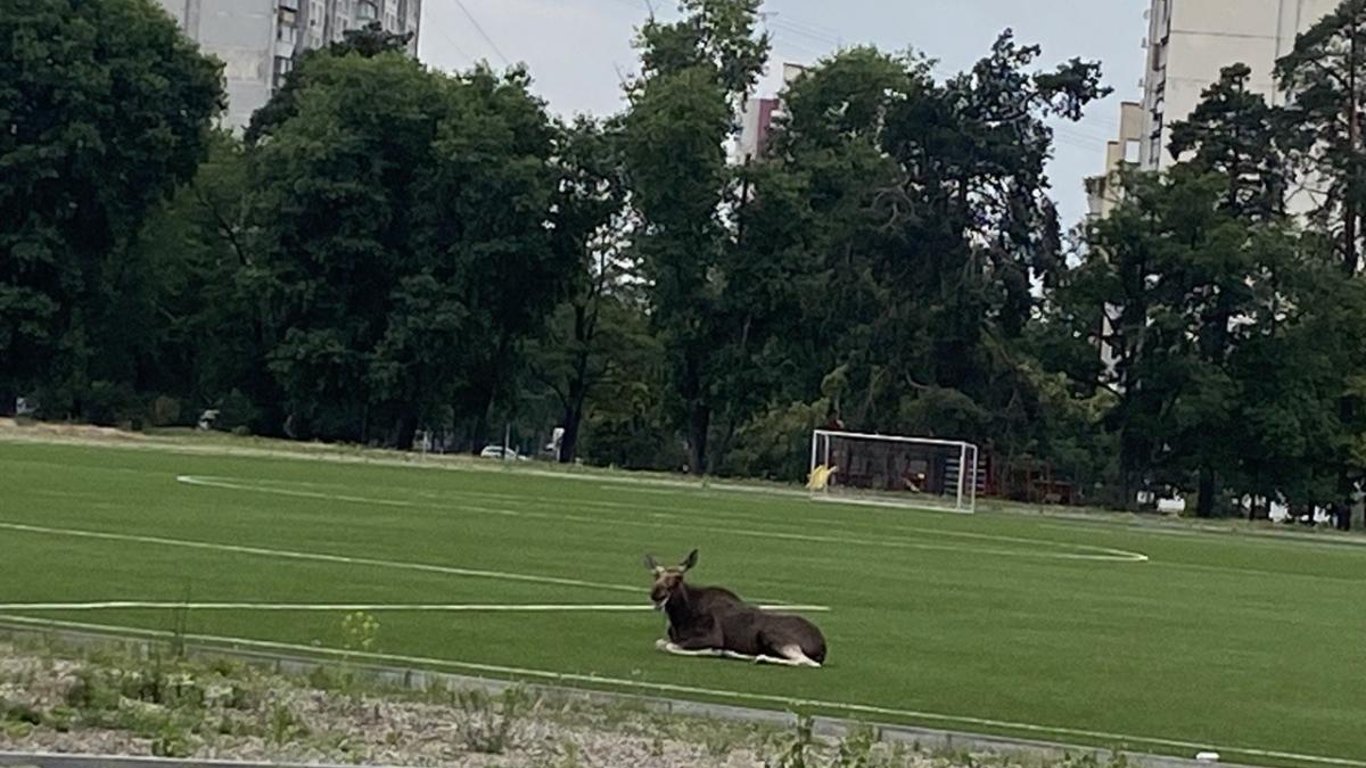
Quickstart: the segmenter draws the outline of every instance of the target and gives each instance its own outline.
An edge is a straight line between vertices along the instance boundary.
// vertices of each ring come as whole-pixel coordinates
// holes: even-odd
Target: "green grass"
[[[1366,741],[1358,733],[1366,705],[1359,646],[1366,605],[1366,549],[1331,538],[1321,542],[1001,514],[958,515],[814,503],[798,497],[679,488],[457,468],[446,471],[375,464],[0,441],[0,522],[588,581],[604,586],[583,587],[175,546],[0,529],[0,602],[151,601],[333,603],[626,603],[646,600],[649,579],[639,561],[646,550],[671,559],[699,546],[698,583],[725,583],[748,597],[831,606],[830,613],[813,614],[831,642],[829,666],[814,672],[669,656],[653,650],[663,621],[652,613],[526,614],[380,612],[374,650],[387,654],[597,677],[602,687],[680,686],[756,697],[729,702],[782,708],[782,697],[816,702],[804,708],[878,720],[1190,755],[1193,749],[1170,742],[1219,748],[1228,762],[1311,763],[1261,751],[1323,756],[1366,766]],[[195,634],[341,649],[346,640],[341,614],[160,610],[4,612],[13,615],[155,630],[184,629]],[[1112,550],[1147,555],[1147,562],[1075,559]],[[250,489],[187,485],[177,475],[210,476]],[[877,712],[841,710],[833,704],[873,707]]]

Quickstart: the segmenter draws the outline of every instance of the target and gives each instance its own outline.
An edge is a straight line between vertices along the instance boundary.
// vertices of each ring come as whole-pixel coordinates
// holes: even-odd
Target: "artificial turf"
[[[700,547],[697,583],[723,583],[749,598],[829,606],[829,612],[812,614],[831,644],[829,664],[818,671],[669,656],[654,649],[663,619],[650,612],[517,613],[373,611],[380,624],[374,650],[384,654],[503,667],[502,675],[568,673],[579,683],[777,708],[801,699],[802,708],[875,720],[1184,754],[1209,746],[1231,762],[1366,765],[1363,620],[1366,616],[1366,549],[1335,537],[1317,541],[995,513],[971,515],[816,503],[800,496],[628,483],[591,475],[572,478],[462,464],[446,471],[382,464],[0,441],[0,601],[5,615],[337,648],[347,643],[340,612],[150,609],[85,611],[20,609],[11,604],[110,601],[417,604],[644,604],[650,584],[640,558],[647,550],[670,560]]]

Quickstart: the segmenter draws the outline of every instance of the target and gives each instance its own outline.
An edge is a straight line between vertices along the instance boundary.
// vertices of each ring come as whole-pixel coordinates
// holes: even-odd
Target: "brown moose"
[[[827,647],[823,635],[813,623],[800,616],[768,612],[747,603],[732,591],[719,587],[697,587],[687,584],[684,577],[697,563],[698,551],[694,549],[677,567],[661,567],[651,555],[645,556],[645,565],[655,575],[650,597],[655,607],[668,617],[668,638],[656,641],[656,648],[675,654],[690,656],[716,656],[792,666],[821,667],[827,656]]]

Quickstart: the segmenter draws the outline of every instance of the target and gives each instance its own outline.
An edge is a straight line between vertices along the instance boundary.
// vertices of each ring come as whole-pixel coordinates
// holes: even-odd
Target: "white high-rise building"
[[[1105,216],[1117,201],[1114,172],[1125,162],[1146,170],[1161,170],[1175,161],[1168,150],[1172,125],[1189,117],[1201,101],[1203,92],[1219,79],[1222,68],[1239,62],[1248,65],[1252,72],[1250,86],[1256,92],[1264,94],[1272,104],[1283,104],[1287,96],[1276,87],[1274,72],[1276,61],[1293,50],[1296,37],[1338,7],[1341,0],[1153,0],[1146,14],[1147,36],[1144,40],[1146,59],[1141,101],[1122,103],[1117,137],[1108,144],[1102,175],[1086,180],[1091,216]],[[1291,198],[1291,210],[1304,210],[1312,201],[1303,194]]]
[[[1276,61],[1293,50],[1297,36],[1337,8],[1342,0],[1154,0],[1147,14],[1148,34],[1145,43],[1147,55],[1143,103],[1145,119],[1138,159],[1144,168],[1161,169],[1174,161],[1167,150],[1172,124],[1188,117],[1201,100],[1202,92],[1218,79],[1222,67],[1241,62],[1251,67],[1251,89],[1266,95],[1272,104],[1284,103],[1284,96],[1275,85],[1274,70]]]
[[[416,56],[422,0],[159,0],[189,38],[198,42],[204,51],[222,60],[229,108],[223,119],[224,125],[235,130],[247,126],[253,113],[265,104],[290,70],[296,54],[342,39],[344,32],[378,20],[387,31],[414,34],[408,49]]]

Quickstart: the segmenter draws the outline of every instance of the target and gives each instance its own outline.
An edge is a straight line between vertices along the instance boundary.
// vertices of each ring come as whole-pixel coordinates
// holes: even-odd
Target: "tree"
[[[911,54],[893,57],[869,48],[844,51],[798,80],[785,95],[787,118],[773,144],[772,159],[786,178],[758,184],[749,226],[766,232],[762,242],[803,253],[780,261],[801,264],[791,282],[800,288],[798,333],[787,336],[790,380],[800,382],[800,400],[809,403],[826,375],[842,369],[849,385],[829,405],[852,427],[889,432],[947,435],[992,444],[1001,454],[1025,456],[1043,445],[1034,429],[1042,421],[1043,394],[1022,346],[1023,332],[1036,307],[1031,284],[1054,285],[1061,267],[1061,236],[1044,169],[1053,147],[1046,117],[1079,118],[1084,105],[1104,94],[1096,64],[1073,60],[1051,71],[1033,70],[1040,49],[1018,45],[1007,30],[972,71],[935,83],[930,63]]]
[[[281,86],[272,95],[268,102],[254,113],[244,133],[244,138],[248,144],[255,144],[270,136],[276,128],[298,112],[299,94],[308,86],[309,70],[313,62],[319,59],[354,55],[369,58],[389,53],[401,53],[406,51],[413,37],[412,33],[396,33],[385,30],[381,22],[373,21],[359,29],[345,30],[341,40],[335,40],[321,48],[310,48],[297,55]]]
[[[455,79],[434,73],[402,54],[385,53],[369,58],[353,55],[320,57],[311,62],[296,113],[278,126],[257,152],[253,219],[260,231],[263,289],[269,298],[270,362],[299,430],[320,436],[409,447],[420,426],[449,426],[456,417],[484,418],[508,376],[521,341],[537,332],[562,292],[573,264],[550,248],[549,223],[555,176],[550,165],[552,130],[541,104],[529,95],[526,74],[515,70],[503,78],[481,68]]]
[[[137,381],[136,352],[144,348],[149,322],[142,286],[149,278],[144,265],[126,258],[127,249],[152,207],[193,174],[206,151],[211,118],[222,108],[218,64],[198,52],[167,15],[148,0],[97,0],[39,3],[0,1],[0,126],[0,227],[0,408],[10,409],[16,393],[41,392],[45,413],[56,416],[86,413],[93,398],[116,391],[127,401]]]
[[[1310,182],[1323,184],[1315,218],[1317,225],[1341,235],[1338,240],[1343,271],[1354,276],[1361,268],[1362,215],[1366,213],[1366,153],[1362,152],[1363,90],[1366,80],[1366,0],[1344,0],[1335,10],[1297,37],[1293,50],[1277,62],[1276,75],[1280,89],[1293,95],[1287,110],[1290,122],[1309,128],[1313,140],[1308,158]]]
[[[1294,179],[1290,154],[1303,147],[1303,137],[1291,125],[1284,109],[1268,105],[1263,95],[1249,90],[1251,69],[1242,63],[1222,68],[1219,80],[1203,92],[1201,101],[1186,120],[1173,125],[1169,152],[1201,173],[1219,174],[1227,180],[1224,205],[1229,212],[1251,222],[1263,222],[1283,217],[1286,212],[1286,199]]]
[[[249,288],[249,277],[258,264],[248,226],[250,174],[248,155],[241,141],[225,131],[213,134],[208,157],[191,181],[153,212],[129,253],[152,275],[149,298],[156,321],[142,385],[147,391],[187,400],[198,406],[220,407],[229,396],[264,407],[278,399],[264,363],[262,316],[256,296]],[[272,421],[263,410],[257,418],[246,412],[235,418],[225,414],[218,424],[268,429]]]
[[[652,19],[642,30],[639,38],[643,75],[629,90],[631,107],[624,121],[624,149],[633,206],[642,223],[635,250],[651,287],[651,316],[668,355],[680,424],[688,438],[691,471],[701,474],[708,469],[708,439],[718,405],[718,350],[735,340],[735,329],[725,324],[723,306],[729,285],[725,272],[737,252],[735,223],[726,216],[736,206],[737,174],[726,162],[723,144],[732,135],[741,99],[753,88],[767,55],[768,37],[756,34],[759,0],[683,0],[684,19],[668,24]]]
[[[560,176],[554,207],[552,245],[566,262],[576,263],[569,296],[556,311],[546,335],[529,354],[533,375],[549,388],[559,405],[562,433],[557,459],[568,464],[577,458],[580,430],[591,393],[613,363],[613,357],[625,353],[638,342],[627,330],[626,314],[639,311],[630,304],[631,283],[635,282],[634,268],[625,255],[627,233],[626,188],[621,165],[618,135],[614,130],[586,117],[560,128],[556,155]]]

